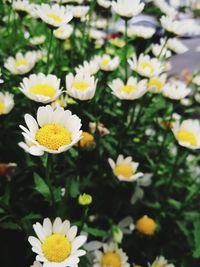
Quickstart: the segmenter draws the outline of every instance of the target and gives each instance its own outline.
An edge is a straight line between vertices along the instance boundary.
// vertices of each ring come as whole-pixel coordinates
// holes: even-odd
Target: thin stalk
[[[124,54],[125,70],[125,82],[127,82],[128,76],[128,58],[127,60],[128,54],[127,56],[128,52],[128,33],[127,35],[128,27],[128,21],[129,20],[125,19],[125,36],[124,34],[125,40],[125,45]]]
[[[50,193],[51,199],[51,203],[52,207],[55,207],[55,200],[53,192],[52,182],[51,182],[52,166],[52,161],[51,154],[48,154],[47,157],[46,175],[46,181],[48,185]]]
[[[164,43],[158,56],[158,60],[159,59],[163,58],[161,56],[163,51],[167,44],[169,38],[167,37]]]
[[[47,57],[46,72],[48,75],[49,71],[49,66],[50,56],[52,44],[53,35],[53,31],[54,30],[50,29],[50,35],[49,44]]]
[[[84,207],[84,210],[81,222],[80,231],[82,230],[86,221],[89,209],[89,206],[85,206],[87,207]]]

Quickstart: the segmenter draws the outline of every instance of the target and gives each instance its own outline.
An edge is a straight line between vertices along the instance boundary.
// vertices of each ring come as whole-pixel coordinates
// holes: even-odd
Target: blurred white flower
[[[91,39],[96,39],[94,40],[102,39],[106,38],[106,33],[103,31],[92,28],[91,28],[89,32],[89,35]]]
[[[96,89],[97,81],[94,76],[90,76],[90,75],[91,74],[87,73],[79,72],[81,73],[77,73],[75,76],[71,73],[70,72],[67,76],[66,74],[66,82],[67,94],[72,97],[76,99],[83,100],[88,100],[93,98],[95,94]]]
[[[89,6],[83,6],[79,5],[81,6],[73,6],[71,7],[73,16],[75,18],[84,19],[87,14],[89,10]]]
[[[181,54],[187,52],[189,50],[187,46],[186,46],[177,38],[169,38],[167,42],[167,48],[174,52],[178,54]]]
[[[44,266],[40,263],[41,262],[35,261],[32,266],[29,267],[42,267]]]
[[[58,28],[53,31],[53,35],[57,38],[63,40],[68,39],[71,35],[73,31],[73,27],[69,24],[65,24]]]
[[[10,92],[0,92],[0,115],[4,115],[7,114],[13,109],[14,105],[14,95],[9,93]]]
[[[140,0],[133,0],[135,1],[127,0],[117,0],[112,2],[112,6],[114,10],[119,16],[127,18],[132,18],[130,17],[136,16],[141,13],[144,8],[144,3],[140,3]]]
[[[83,65],[79,65],[79,66],[75,68],[76,73],[80,72],[89,73],[91,75],[92,75],[96,74],[99,70],[100,66],[99,68],[100,57],[98,56],[96,56],[93,58],[88,62],[89,61],[85,61],[84,60]]]
[[[137,78],[133,77],[129,77],[129,78],[126,84],[120,79],[118,78],[113,80],[109,85],[109,86],[112,90],[112,93],[120,99],[131,100],[137,99],[143,96],[147,91],[147,80],[142,80],[138,81]]]
[[[153,55],[159,58],[167,58],[171,57],[171,51],[167,49],[167,44],[166,40],[162,38],[160,41],[160,44],[152,44],[151,48],[152,50]]]
[[[168,75],[164,73],[159,76],[156,76],[149,79],[148,84],[148,90],[152,92],[153,93],[161,93],[166,82],[167,76]]]
[[[200,75],[195,75],[195,76],[192,80],[192,82],[198,86],[200,86]]]
[[[30,39],[30,43],[33,45],[39,45],[44,43],[46,39],[46,36],[45,35],[41,35],[39,36],[35,36],[31,38]]]
[[[153,174],[151,173],[147,173],[142,177],[136,181],[136,185],[134,193],[132,196],[131,200],[131,204],[135,204],[137,201],[142,199],[144,195],[144,191],[142,187],[147,187],[151,185],[152,179]]]
[[[171,99],[176,100],[180,100],[184,98],[190,94],[191,93],[191,89],[187,87],[185,83],[181,81],[170,79],[164,86],[163,91],[162,91],[164,96]]]
[[[161,266],[166,267],[175,267],[174,264],[168,264],[168,260],[167,260],[162,256],[160,256],[156,258],[154,262],[150,265],[148,266],[151,267],[163,267]]]
[[[100,57],[100,69],[106,71],[112,71],[114,70],[119,66],[120,60],[118,56],[116,56],[113,58],[110,57],[110,55],[104,54],[104,55]]]
[[[171,17],[175,17],[177,14],[178,13],[175,8],[169,5],[166,1],[167,0],[154,0],[154,3],[162,12],[163,13],[168,16]]]
[[[97,0],[98,5],[100,5],[102,7],[106,8],[106,9],[110,7],[111,5],[111,1],[109,0]]]
[[[30,14],[32,13],[30,12],[32,12],[34,8],[34,4],[31,3],[27,0],[15,0],[12,2],[12,6],[15,11],[20,12],[24,12]]]
[[[155,29],[151,27],[148,27],[140,25],[133,25],[129,27],[128,28],[128,36],[131,37],[138,37],[142,38],[147,39],[151,38],[154,34],[155,33]],[[122,28],[121,26],[121,31],[125,32],[124,31],[125,29],[124,27]]]
[[[187,31],[187,30],[183,21],[174,20],[173,18],[166,16],[162,16],[160,20],[163,28],[168,32],[175,35],[182,35],[186,33]]]

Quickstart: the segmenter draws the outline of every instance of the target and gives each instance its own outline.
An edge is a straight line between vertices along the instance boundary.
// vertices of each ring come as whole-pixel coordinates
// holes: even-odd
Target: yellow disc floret
[[[113,252],[109,252],[105,253],[102,257],[101,262],[101,266],[104,267],[121,267],[121,259],[119,255],[117,253]]]
[[[88,83],[82,82],[74,82],[72,85],[72,87],[76,89],[77,90],[83,91],[87,90],[90,86]]]
[[[60,23],[61,21],[62,23],[62,19],[58,16],[54,14],[50,14],[52,13],[48,14],[47,13],[47,17],[55,21],[56,22]]]
[[[82,135],[82,137],[80,141],[80,145],[81,147],[85,147],[92,143],[94,140],[93,134],[92,136],[91,134],[87,132],[83,132]]]
[[[146,216],[144,216],[138,220],[137,219],[136,225],[136,229],[140,232],[146,235],[153,235],[156,229],[156,225],[157,226],[154,220],[145,215]]]
[[[63,126],[59,124],[46,124],[37,131],[35,137],[39,144],[49,149],[56,150],[65,145],[68,145],[71,141],[71,135],[69,131]]]
[[[101,64],[104,65],[104,66],[109,64],[111,60],[107,58],[103,58],[105,59],[102,59]]]
[[[192,146],[197,146],[197,141],[196,136],[192,133],[188,131],[181,130],[177,133],[176,137],[178,140],[178,141],[182,142],[186,142],[190,144]]]
[[[153,78],[149,80],[148,87],[151,88],[156,88],[156,91],[159,92],[161,91],[163,87],[163,84],[159,79]]]
[[[23,65],[27,65],[28,63],[28,61],[24,58],[23,58],[16,60],[15,65],[16,69],[17,68]]]
[[[5,105],[3,101],[0,100],[0,114],[3,114],[5,109]]]
[[[114,170],[114,174],[117,176],[121,176],[119,175],[126,177],[127,179],[131,177],[134,174],[133,169],[129,164],[123,163],[124,164],[120,164],[116,165],[115,169]]]
[[[148,62],[144,62],[140,64],[140,67],[143,69],[148,69],[150,74],[152,74],[154,71],[154,67],[152,66],[153,65]]]
[[[124,92],[128,94],[129,94],[134,91],[139,89],[135,86],[131,85],[129,85],[128,84],[120,88],[118,92],[120,92],[118,93]]]
[[[30,92],[34,94],[37,94],[45,96],[52,98],[53,98],[56,92],[56,89],[49,84],[47,83],[43,83],[41,84],[37,84],[33,86],[30,88]]]
[[[71,244],[67,237],[64,236],[59,234],[55,234],[48,236],[42,245],[42,251],[46,259],[51,262],[61,262],[65,260],[70,254],[71,250]]]

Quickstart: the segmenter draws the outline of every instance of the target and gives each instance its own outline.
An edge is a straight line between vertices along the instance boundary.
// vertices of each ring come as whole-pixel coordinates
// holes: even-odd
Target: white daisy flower
[[[57,38],[63,40],[68,39],[71,35],[73,31],[73,27],[69,24],[65,24],[58,28],[53,31],[53,35]]]
[[[76,18],[80,18],[78,19],[82,18],[86,18],[85,17],[87,14],[89,10],[89,6],[83,6],[79,5],[81,6],[75,6],[71,7],[72,9],[73,17]]]
[[[13,108],[14,106],[14,95],[11,94],[7,92],[3,93],[4,92],[0,92],[0,115],[8,114]]]
[[[148,90],[152,92],[153,93],[161,93],[166,82],[167,76],[168,75],[164,73],[159,76],[156,76],[149,79],[148,84]]]
[[[124,181],[129,182],[135,181],[139,178],[143,176],[143,173],[139,172],[138,173],[136,172],[139,165],[139,163],[132,161],[132,157],[126,157],[125,159],[123,155],[119,155],[116,162],[115,162],[110,158],[109,157],[108,161],[112,169],[114,174],[120,181]]]
[[[95,28],[101,29],[105,29],[108,23],[106,19],[102,18],[97,19],[99,18],[94,18],[94,21],[91,22],[91,26]]]
[[[60,3],[64,4],[67,3],[72,3],[81,4],[85,1],[83,0],[56,0],[57,3],[62,4]]]
[[[160,257],[157,257],[153,263],[148,267],[175,267],[174,264],[168,264],[168,260],[167,260],[162,256],[158,256]]]
[[[60,97],[55,100],[55,101],[51,103],[51,105],[54,109],[58,107],[63,107],[64,109],[67,105],[68,97],[65,95],[61,95]]]
[[[95,56],[95,57],[88,62],[89,61],[85,61],[84,60],[83,65],[79,65],[79,66],[75,68],[76,73],[82,72],[85,73],[90,73],[88,74],[92,75],[96,74],[99,70],[99,66],[100,58],[97,56]]]
[[[0,78],[0,83],[0,84],[5,82],[4,81],[4,80]],[[0,74],[0,77],[2,76],[1,72]]]
[[[195,120],[187,119],[189,120],[184,120],[181,124],[179,120],[174,123],[173,126],[172,130],[174,134],[175,137],[180,145],[191,149],[199,149],[200,147],[200,125],[199,121]]]
[[[150,58],[150,56],[148,55],[140,54],[139,58],[137,59],[135,55],[130,59],[128,61],[132,69],[142,76],[150,78],[150,77],[157,76],[163,71],[163,64],[156,58]]]
[[[162,16],[160,20],[163,28],[168,32],[175,35],[182,35],[186,33],[186,31],[184,23],[181,21],[174,20],[173,18],[166,16]]]
[[[187,52],[189,50],[187,46],[186,46],[177,38],[169,38],[167,42],[167,48],[174,52],[178,54],[181,54]]]
[[[41,36],[37,36],[30,38],[30,43],[33,45],[40,45],[44,43],[46,39],[46,36],[44,35],[39,35]]]
[[[140,0],[136,0],[132,1],[128,0],[117,0],[116,2],[114,1],[112,2],[112,6],[114,10],[118,15],[122,17],[131,18],[131,17],[136,16],[141,13],[144,8],[144,3],[140,3]]]
[[[152,44],[151,48],[152,50],[153,55],[156,57],[164,58],[168,58],[171,57],[172,54],[170,50],[167,49],[167,44],[165,39],[163,37],[160,41],[160,44]]]
[[[42,267],[44,266],[40,263],[41,262],[35,261],[32,266],[29,267]]]
[[[192,82],[198,86],[200,86],[200,75],[196,75],[193,79]]]
[[[43,220],[43,224],[37,223],[33,225],[34,230],[37,236],[38,237],[30,236],[28,240],[32,247],[32,251],[37,253],[36,260],[43,263],[43,267],[65,267],[78,266],[79,261],[80,261],[79,257],[85,255],[85,250],[79,249],[86,241],[86,237],[82,235],[77,236],[77,230],[78,232],[77,226],[70,226],[70,221],[66,220],[62,222],[60,218],[57,217],[53,223],[47,218]]]
[[[17,53],[15,57],[10,57],[5,61],[4,66],[7,69],[12,73],[14,74],[18,74],[22,75],[27,73],[31,71],[35,65],[38,60],[38,55],[37,51],[31,51],[24,54],[24,55],[21,53]]]
[[[162,92],[165,97],[175,100],[180,100],[184,98],[190,94],[191,93],[191,89],[189,88],[187,88],[186,84],[184,82],[171,79],[171,80],[166,83],[163,88],[163,90]]]
[[[28,0],[16,0],[12,2],[12,6],[14,10],[18,12],[22,12],[26,13],[31,14],[32,10],[33,12],[34,6],[35,5],[31,4]]]
[[[128,26],[128,30],[127,33],[129,37],[138,37],[142,38],[147,39],[151,38],[155,33],[155,29],[151,27],[145,27],[141,25],[133,25],[129,27]],[[121,28],[120,27],[120,31],[124,32],[125,31],[125,27]]]
[[[143,187],[147,187],[151,185],[152,179],[153,174],[149,173],[145,173],[143,177],[137,180],[136,185],[134,192],[134,193],[131,198],[131,204],[135,204],[137,201],[142,199],[144,195],[144,192]]]
[[[36,155],[37,154],[43,154],[46,152],[56,154],[61,153],[68,150],[80,140],[82,134],[81,127],[81,121],[76,115],[72,115],[72,113],[68,110],[65,111],[62,107],[58,107],[54,109],[49,105],[47,106],[39,107],[37,113],[37,122],[30,114],[26,114],[24,118],[27,126],[26,128],[20,124],[20,128],[24,131],[22,133],[25,138],[32,144],[33,144],[30,148],[30,154]]]
[[[71,21],[73,17],[71,9],[55,4],[51,6],[47,4],[42,4],[39,6],[37,6],[37,13],[40,18],[46,23],[54,27],[59,27]]]
[[[102,7],[107,9],[110,8],[111,4],[111,1],[109,0],[97,0],[98,5],[100,5]]]
[[[94,76],[90,76],[90,74],[88,73],[78,72],[75,76],[71,73],[66,76],[66,82],[67,94],[72,97],[76,99],[83,100],[88,100],[93,98],[95,94],[96,89],[97,81]]]
[[[54,75],[50,74],[46,75],[42,73],[38,73],[40,74],[33,74],[28,77],[24,78],[20,84],[20,90],[25,96],[34,101],[46,104],[55,101],[59,96],[62,92],[60,88],[60,79],[59,79]]]
[[[118,56],[116,56],[113,58],[110,57],[110,55],[104,54],[104,55],[100,57],[100,61],[99,65],[101,70],[108,71],[112,71],[114,70],[119,66],[120,60]]]
[[[93,39],[97,40],[106,38],[106,33],[104,31],[93,29],[95,28],[91,28],[89,32],[89,35],[91,39]]]
[[[112,93],[120,99],[131,100],[137,99],[143,96],[147,91],[147,80],[140,80],[139,83],[135,77],[130,77],[125,85],[121,79],[118,78],[112,81],[113,82],[109,84],[109,86],[112,90]]]
[[[170,17],[174,17],[178,14],[177,13],[176,9],[171,6],[164,0],[155,0],[153,1],[156,6],[161,10],[161,12]]]

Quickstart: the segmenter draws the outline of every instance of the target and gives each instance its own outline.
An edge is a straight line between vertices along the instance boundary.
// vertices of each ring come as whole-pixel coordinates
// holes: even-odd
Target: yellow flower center
[[[82,82],[76,82],[72,84],[72,87],[76,89],[77,90],[83,91],[87,90],[90,86],[88,83]]]
[[[128,85],[125,85],[119,89],[118,93],[119,91],[119,93],[124,92],[128,94],[129,94],[134,91],[139,89],[135,86],[131,85],[126,84]]]
[[[4,114],[3,113],[5,109],[5,103],[4,105],[3,101],[0,100],[0,114]]]
[[[105,65],[104,66],[109,64],[111,60],[107,58],[103,58],[105,59],[102,59],[101,63],[103,64],[101,65]]]
[[[127,179],[131,177],[134,173],[132,167],[128,164],[125,163],[117,165],[116,166],[114,170],[114,174],[117,176],[121,176],[119,175],[126,177]]]
[[[56,150],[65,145],[68,145],[71,141],[71,135],[67,129],[63,126],[59,124],[46,124],[37,131],[35,137],[39,144],[49,149]]]
[[[37,94],[45,96],[52,98],[53,98],[56,92],[56,89],[49,84],[48,83],[45,83],[41,84],[37,84],[33,86],[30,88],[30,92],[34,94]]]
[[[113,252],[109,252],[105,253],[102,257],[101,262],[101,266],[104,267],[121,267],[121,259],[119,255],[117,253]]]
[[[16,60],[15,65],[16,69],[17,68],[23,65],[27,65],[28,63],[28,61],[24,58],[23,58]]]
[[[60,29],[56,30],[55,33],[59,35],[59,34],[63,34],[64,32],[64,30]]]
[[[155,267],[165,267],[167,265],[163,264],[156,263],[152,266]]]
[[[70,254],[71,250],[71,245],[69,240],[65,236],[58,234],[55,234],[48,236],[42,245],[42,251],[46,259],[51,262],[61,262],[65,260]]]
[[[148,62],[142,62],[144,63],[140,63],[142,64],[140,65],[142,69],[144,69],[148,70],[151,75],[154,71],[154,67]]]
[[[152,78],[154,79],[150,79],[148,85],[149,88],[155,87],[156,89],[156,91],[160,92],[163,86],[163,83],[158,79]]]
[[[197,141],[196,136],[192,133],[187,131],[181,130],[177,132],[176,138],[179,140],[177,141],[190,143],[190,145],[195,146],[197,145]]]
[[[136,225],[136,229],[140,232],[146,235],[153,235],[156,229],[156,225],[155,221],[147,216],[143,216],[143,217],[138,220],[137,219]]]
[[[80,146],[83,147],[88,146],[92,141],[93,143],[94,139],[93,135],[91,135],[91,134],[87,132],[83,132],[82,135],[82,137],[80,141]]]
[[[55,21],[53,22],[58,22],[58,23],[62,22],[62,19],[58,16],[54,14],[50,13],[46,15],[48,16],[47,17],[53,20]]]

